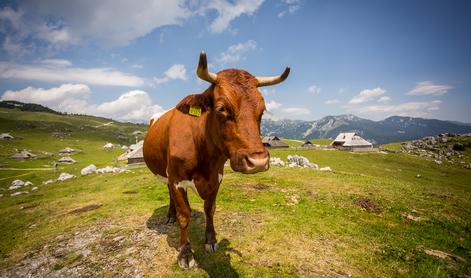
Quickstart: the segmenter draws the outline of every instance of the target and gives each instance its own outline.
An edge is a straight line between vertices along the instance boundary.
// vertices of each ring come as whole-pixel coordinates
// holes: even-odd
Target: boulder
[[[105,149],[111,149],[115,146],[111,143],[107,143],[102,147]]]
[[[34,187],[30,190],[33,191],[39,190],[38,189],[38,187]]]
[[[81,170],[81,175],[84,176],[90,174],[95,173],[97,172],[97,168],[94,164],[90,164],[92,165],[89,165]]]
[[[288,155],[288,157],[289,167],[293,167],[310,168],[318,169],[319,168],[317,164],[311,163],[309,161],[306,157],[301,156],[297,155]]]
[[[326,172],[332,172],[332,170],[328,165],[327,167],[323,167],[319,169],[319,171]]]
[[[54,180],[50,179],[49,180],[43,181],[42,184],[46,184],[44,185],[54,183]]]
[[[74,178],[77,176],[67,173],[61,173],[57,180],[59,181],[63,181]]]
[[[13,182],[12,180],[11,186],[18,186],[20,187],[26,185],[24,184],[26,183],[21,180],[14,180]]]
[[[275,166],[279,166],[283,167],[285,166],[285,162],[283,161],[278,157],[271,157],[270,160],[270,165]]]
[[[72,158],[68,156],[66,156],[61,158],[56,162],[63,163],[68,163],[72,164],[77,162]]]
[[[28,194],[28,191],[20,191],[10,194],[10,196],[16,196],[26,194]]]

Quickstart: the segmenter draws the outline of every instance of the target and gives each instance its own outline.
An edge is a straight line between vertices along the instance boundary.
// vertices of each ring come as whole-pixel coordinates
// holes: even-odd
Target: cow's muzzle
[[[246,174],[251,174],[265,171],[269,169],[269,154],[266,150],[262,150],[264,151],[252,152],[238,151],[235,155],[231,157],[231,168],[236,171]]]

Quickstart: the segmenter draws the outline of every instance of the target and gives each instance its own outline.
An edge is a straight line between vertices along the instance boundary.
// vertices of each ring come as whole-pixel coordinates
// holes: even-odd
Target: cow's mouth
[[[236,155],[232,155],[230,160],[231,168],[235,171],[240,172],[246,174],[251,174],[265,171],[269,169],[269,156],[268,152],[264,151],[262,152],[257,152],[249,154],[244,154],[239,151]]]

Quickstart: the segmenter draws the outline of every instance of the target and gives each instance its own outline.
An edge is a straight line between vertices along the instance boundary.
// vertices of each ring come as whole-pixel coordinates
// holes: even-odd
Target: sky
[[[207,52],[210,71],[216,72],[228,68],[242,68],[256,76],[279,75],[287,65],[292,69],[287,81],[278,85],[260,88],[267,106],[264,118],[314,120],[328,115],[351,114],[368,119],[379,120],[396,115],[452,120],[471,123],[471,1],[397,0],[393,1],[377,0],[231,0],[155,0],[127,1],[122,0],[80,1],[42,0],[38,1],[2,1],[0,5],[0,99],[39,103],[63,112],[98,115],[118,120],[147,123],[152,115],[160,114],[173,107],[186,95],[205,90],[210,84],[197,78],[196,69],[201,49]]]

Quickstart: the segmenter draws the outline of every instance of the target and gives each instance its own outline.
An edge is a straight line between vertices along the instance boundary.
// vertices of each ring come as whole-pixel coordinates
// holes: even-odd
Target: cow
[[[222,180],[225,162],[229,159],[231,167],[234,171],[249,174],[269,170],[269,154],[262,144],[260,136],[260,127],[262,115],[266,108],[263,97],[257,87],[279,84],[287,78],[291,69],[288,66],[280,76],[256,77],[241,69],[225,69],[216,74],[208,71],[206,53],[201,51],[196,75],[211,84],[204,92],[187,96],[174,107],[157,119],[151,120],[149,129],[144,140],[143,151],[145,163],[153,174],[166,178],[170,199],[167,217],[167,223],[178,221],[180,228],[180,246],[177,261],[179,266],[184,269],[193,267],[195,263],[188,236],[188,229],[191,213],[186,190],[190,188],[204,200],[204,210],[206,218],[205,247],[206,252],[215,252],[218,248],[213,222],[216,196]]]

